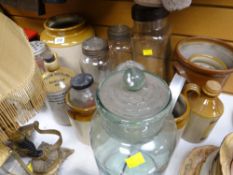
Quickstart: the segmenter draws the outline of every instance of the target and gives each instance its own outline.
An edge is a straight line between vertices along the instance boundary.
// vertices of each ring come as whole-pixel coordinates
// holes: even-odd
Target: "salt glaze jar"
[[[57,53],[61,63],[61,65],[67,67],[71,69],[76,73],[80,73],[81,72],[80,67],[80,60],[83,56],[82,52],[82,48],[81,46],[84,41],[94,36],[94,31],[93,29],[90,25],[86,24],[86,22],[84,18],[76,14],[63,14],[65,15],[60,15],[51,17],[47,20],[44,22],[44,26],[45,30],[41,32],[40,39],[41,40],[47,44],[52,50],[53,51]]]
[[[101,83],[96,93],[97,112],[91,127],[91,144],[101,175],[160,175],[167,165],[169,161],[176,144],[176,135],[177,131],[175,122],[170,113],[171,109],[171,93],[166,83],[158,77],[148,72],[135,68],[130,68],[126,70],[115,72]]]
[[[221,91],[221,86],[218,82],[213,80],[208,80],[205,85],[201,88],[197,85],[192,83],[187,84],[184,90],[186,97],[189,93],[189,101],[191,108],[191,110],[189,120],[182,136],[184,139],[190,142],[194,143],[198,143],[202,141],[207,138],[209,134],[212,130],[216,124],[219,119],[222,115],[224,111],[224,107],[222,102],[221,101],[218,97]]]
[[[66,113],[65,107],[65,95],[68,90],[70,86],[70,82],[71,78],[75,76],[75,73],[70,69],[69,68],[60,66],[60,65],[56,56],[52,56],[51,58],[48,58],[44,60],[45,67],[47,70],[42,76],[45,85],[45,89],[47,93],[47,96],[48,106],[51,110],[54,118],[57,123],[63,125],[71,125]]]

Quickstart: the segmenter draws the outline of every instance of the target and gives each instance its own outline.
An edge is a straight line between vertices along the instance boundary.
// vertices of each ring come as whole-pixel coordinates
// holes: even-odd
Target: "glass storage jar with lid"
[[[131,32],[129,27],[125,25],[113,25],[108,28],[108,35],[109,53],[109,57],[111,64],[111,69],[114,70],[121,64],[132,59],[131,42],[130,37],[131,39]]]
[[[92,37],[84,42],[82,45],[82,51],[84,55],[84,56],[81,60],[81,69],[83,73],[88,73],[92,75],[94,79],[94,82],[98,84],[99,83],[104,79],[105,79],[109,71],[109,66],[108,49],[108,45],[106,41],[98,37]]]
[[[129,68],[128,70],[116,72],[103,81],[97,90],[96,100],[97,112],[91,126],[91,144],[101,175],[159,175],[166,168],[176,144],[176,135],[177,131],[175,123],[170,114],[171,108],[171,94],[168,86],[162,79],[148,72],[146,72],[136,68]]]
[[[144,65],[145,69],[150,72],[158,75],[165,80],[169,81],[171,74],[170,47],[170,38],[171,32],[167,17],[168,17],[169,12],[162,7],[146,7],[135,4],[132,8],[132,17],[134,21],[133,30],[132,44],[133,52],[133,59],[138,62]]]

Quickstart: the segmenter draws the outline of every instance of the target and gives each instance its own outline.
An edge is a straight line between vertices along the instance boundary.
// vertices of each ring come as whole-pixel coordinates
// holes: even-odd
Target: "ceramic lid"
[[[77,75],[71,79],[71,87],[77,90],[81,90],[85,89],[89,87],[93,84],[94,80],[91,74],[86,73],[82,73]]]
[[[203,85],[202,91],[203,89],[204,93],[210,96],[217,96],[221,93],[222,89],[221,84],[219,82],[212,80],[208,80],[205,85],[204,87]]]
[[[97,91],[97,103],[99,102],[103,107],[115,115],[127,120],[134,119],[146,119],[154,116],[164,110],[168,105],[170,101],[171,95],[170,90],[168,86],[165,81],[154,75],[150,73],[141,70],[137,68],[130,68],[124,71],[120,71],[113,74],[109,77],[102,83]]]

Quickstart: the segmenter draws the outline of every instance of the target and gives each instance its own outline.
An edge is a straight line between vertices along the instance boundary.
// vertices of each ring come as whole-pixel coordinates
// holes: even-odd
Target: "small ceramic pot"
[[[81,72],[80,64],[80,60],[83,56],[82,52],[82,48],[81,46],[84,41],[94,36],[94,31],[92,27],[86,24],[85,20],[83,18],[76,14],[65,14],[67,15],[63,15],[55,16],[50,18],[44,22],[44,26],[45,30],[41,32],[40,39],[41,40],[47,44],[55,53],[57,53],[61,61],[61,65],[65,66],[70,68],[77,73]]]
[[[223,86],[229,76],[233,71],[233,47],[230,45],[220,40],[208,38],[198,37],[193,37],[181,40],[177,45],[175,51],[175,60],[174,65],[176,72],[184,76],[187,80],[189,82],[195,83],[201,86],[205,84],[206,81],[211,79],[220,82]],[[199,54],[198,61],[199,63],[192,62],[193,58],[196,62],[197,60],[197,56],[195,59],[192,57]],[[208,65],[213,66],[217,66],[217,68],[210,68]],[[202,63],[201,64],[206,66],[197,65],[200,63],[200,58]],[[206,54],[209,57],[206,60]],[[205,55],[205,57],[202,56]]]
[[[182,134],[188,120],[190,112],[190,105],[188,101],[187,97],[181,94],[178,99],[174,108],[173,112],[173,116],[175,119],[176,124],[178,131],[178,140]]]

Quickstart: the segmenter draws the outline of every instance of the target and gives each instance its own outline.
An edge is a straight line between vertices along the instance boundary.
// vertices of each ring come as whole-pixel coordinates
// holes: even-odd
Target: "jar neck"
[[[168,22],[168,18],[163,18],[158,20],[145,22],[139,21],[134,21],[134,25],[133,30],[134,33],[144,33],[142,34],[157,32],[169,27]]]
[[[113,45],[130,45],[130,38],[123,40],[109,40],[109,44],[110,46]]]
[[[84,53],[85,57],[88,57],[90,59],[96,60],[94,59],[99,60],[107,60],[107,51],[96,51],[96,53],[94,53],[88,54]]]
[[[111,137],[115,137],[125,142],[126,143],[132,143],[136,144],[140,142],[145,142],[149,140],[159,134],[164,124],[164,122],[169,116],[170,109],[170,105],[165,109],[158,114],[147,119],[137,120],[126,120],[112,113],[105,108],[98,99],[98,95],[96,100],[97,106],[97,110],[99,114],[102,119],[102,123],[103,127],[106,131]]]
[[[85,27],[85,23],[80,23],[82,24],[78,24],[71,27],[63,28],[56,28],[48,27],[45,23],[45,27],[47,31],[51,34],[55,34],[57,36],[61,36],[75,34],[73,33],[77,34],[78,32],[82,32],[82,31]]]
[[[203,92],[202,97],[207,99],[210,100],[214,100],[218,98],[218,95],[210,95],[202,91]]]

